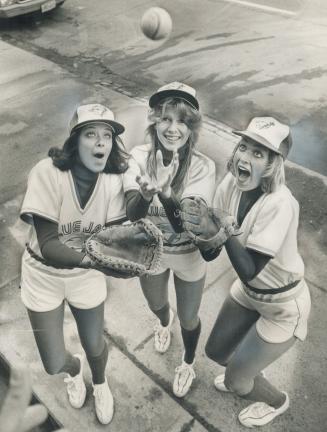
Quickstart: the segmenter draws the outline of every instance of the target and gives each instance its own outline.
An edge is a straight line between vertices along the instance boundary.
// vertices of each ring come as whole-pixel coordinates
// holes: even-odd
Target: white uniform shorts
[[[275,302],[271,300],[269,302],[261,300],[257,300],[249,296],[245,290],[241,281],[237,279],[232,286],[230,293],[232,298],[238,303],[244,307],[251,310],[255,310],[261,315],[256,324],[256,328],[259,335],[264,341],[271,343],[282,343],[294,336],[301,340],[305,340],[307,333],[307,323],[310,311],[311,305],[310,293],[307,285],[304,279],[300,281],[295,290],[296,294],[292,294],[293,289],[289,291],[290,295],[284,299],[279,299]]]
[[[164,272],[168,269],[172,270],[176,276],[182,280],[189,282],[194,282],[199,280],[205,276],[206,272],[206,263],[200,254],[199,250],[195,250],[195,251],[188,253],[177,254],[164,252],[162,257],[160,266],[156,273],[156,275],[160,274]]]
[[[28,309],[37,312],[44,312],[53,310],[60,306],[64,300],[73,306],[80,309],[90,309],[96,307],[106,299],[107,293],[105,276],[100,271],[81,269],[81,271],[71,276],[62,276],[36,269],[29,264],[23,259],[22,264],[21,289],[21,297],[24,304]]]

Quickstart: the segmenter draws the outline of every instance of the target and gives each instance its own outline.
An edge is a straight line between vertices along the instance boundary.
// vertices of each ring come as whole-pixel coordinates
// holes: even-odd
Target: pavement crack
[[[116,73],[109,68],[102,60],[94,56],[81,55],[69,56],[62,55],[55,49],[40,47],[26,40],[21,40],[9,34],[5,33],[0,36],[0,39],[7,43],[25,50],[31,53],[54,63],[67,72],[78,76],[80,80],[100,85],[108,86],[113,90],[119,93],[133,97],[137,97],[140,93],[139,84],[132,80]]]
[[[149,335],[141,342],[134,348],[134,351],[138,351],[142,350],[147,343],[153,338],[153,334],[152,333]]]
[[[0,290],[7,286],[7,285],[11,284],[15,281],[20,278],[20,274],[21,273],[17,274],[11,278],[7,280],[0,285]]]
[[[192,431],[195,420],[194,418],[192,419],[188,422],[182,425],[181,430],[180,428],[180,432],[190,432]]]
[[[171,383],[162,378],[160,375],[154,372],[137,359],[137,357],[128,350],[123,342],[119,338],[112,336],[105,328],[104,332],[105,336],[110,343],[114,346],[124,355],[139,369],[147,376],[157,385],[171,398],[193,417],[193,418],[185,427],[181,429],[181,432],[187,432],[192,430],[189,428],[184,429],[188,424],[188,428],[192,424],[192,420],[196,420],[198,422],[209,432],[222,432],[220,429],[210,423],[200,414],[196,410],[196,406],[188,401],[184,399],[182,399],[175,397],[171,389]]]

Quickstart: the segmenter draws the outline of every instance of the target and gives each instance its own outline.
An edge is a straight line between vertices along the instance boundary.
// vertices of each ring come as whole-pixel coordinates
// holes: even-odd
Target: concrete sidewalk
[[[200,313],[203,327],[198,350],[195,370],[197,374],[192,390],[184,399],[174,398],[171,388],[175,367],[180,364],[182,353],[181,337],[178,322],[174,321],[172,346],[164,356],[153,351],[152,329],[155,321],[148,309],[137,279],[125,281],[108,278],[108,296],[106,304],[106,334],[110,349],[107,375],[115,398],[115,417],[108,427],[99,425],[95,419],[89,373],[87,369],[88,394],[86,404],[81,410],[71,409],[67,401],[62,377],[48,377],[43,370],[25,311],[19,296],[19,263],[26,233],[24,225],[17,219],[27,174],[36,161],[44,157],[50,145],[61,145],[66,135],[67,121],[76,103],[96,100],[108,104],[115,110],[120,110],[119,119],[125,123],[127,130],[124,138],[129,148],[141,142],[146,108],[140,100],[132,99],[123,94],[123,89],[112,91],[99,85],[92,87],[51,63],[34,55],[0,42],[0,55],[4,60],[0,72],[0,114],[4,120],[0,126],[0,135],[3,141],[0,152],[5,180],[1,187],[0,230],[2,245],[0,253],[1,272],[0,279],[0,351],[10,363],[18,358],[29,364],[33,375],[34,391],[50,410],[56,419],[72,431],[100,430],[144,432],[192,431],[235,432],[246,430],[237,422],[237,412],[248,404],[231,394],[220,394],[213,388],[213,378],[222,370],[205,357],[204,346],[219,309],[235,276],[225,254],[208,265],[208,275]],[[299,343],[268,369],[267,374],[274,384],[288,391],[292,406],[286,413],[264,429],[269,432],[321,432],[326,429],[327,416],[325,409],[327,400],[325,315],[326,303],[326,232],[323,227],[326,220],[327,198],[326,179],[292,164],[287,164],[288,183],[301,206],[301,219],[299,233],[299,246],[306,265],[307,280],[311,289],[313,303],[308,338],[305,343]],[[225,163],[236,141],[229,128],[217,123],[205,121],[198,148],[216,161],[218,177],[223,176]],[[73,352],[81,350],[74,321],[67,309],[65,320],[65,330],[67,345]],[[174,292],[170,289],[172,304],[176,311]]]

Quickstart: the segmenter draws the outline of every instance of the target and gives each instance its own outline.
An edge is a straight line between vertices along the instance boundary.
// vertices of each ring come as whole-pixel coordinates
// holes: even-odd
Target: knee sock
[[[73,377],[77,375],[79,373],[80,369],[81,366],[80,361],[77,357],[72,356],[70,352],[66,351],[66,356],[65,363],[58,373],[62,373],[63,372],[67,373],[71,376]]]
[[[182,337],[184,345],[185,351],[184,357],[184,361],[189,364],[192,364],[194,360],[195,354],[196,349],[200,334],[201,330],[201,322],[199,319],[199,322],[196,328],[192,330],[187,330],[182,327],[181,328]]]
[[[161,325],[165,327],[166,326],[169,324],[170,314],[170,306],[168,302],[165,306],[158,310],[152,310],[153,313],[159,318]]]
[[[107,362],[108,356],[108,346],[106,342],[104,342],[104,348],[102,352],[99,356],[91,356],[87,355],[88,362],[91,370],[93,384],[100,384],[104,383],[105,379],[105,370]]]
[[[277,389],[271,384],[261,375],[257,375],[254,379],[254,385],[252,390],[247,394],[241,396],[242,398],[257,402],[264,402],[273,407],[278,408],[284,404],[285,400],[285,394],[281,392]]]

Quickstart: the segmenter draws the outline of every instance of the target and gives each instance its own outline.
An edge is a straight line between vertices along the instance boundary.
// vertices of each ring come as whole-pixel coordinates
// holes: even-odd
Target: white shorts
[[[282,343],[294,336],[302,340],[306,339],[307,331],[307,323],[310,311],[311,305],[310,293],[307,284],[303,278],[296,287],[296,295],[291,295],[292,290],[290,290],[290,297],[274,302],[268,302],[254,299],[247,294],[241,281],[238,278],[231,287],[230,295],[235,301],[244,307],[251,310],[256,310],[261,315],[256,324],[256,328],[259,335],[264,341],[271,343]]]
[[[81,309],[90,309],[99,305],[106,299],[107,293],[105,276],[100,271],[81,269],[81,271],[71,276],[62,276],[41,271],[28,264],[23,258],[22,264],[21,287],[21,297],[24,304],[28,309],[38,312],[44,312],[56,309],[65,300],[74,307]]]
[[[200,253],[198,249],[194,251],[189,253],[176,254],[164,252],[161,260],[161,264],[159,268],[155,274],[157,275],[162,273],[169,269],[173,271],[176,276],[182,280],[189,282],[194,282],[200,280],[206,273],[206,263]]]

